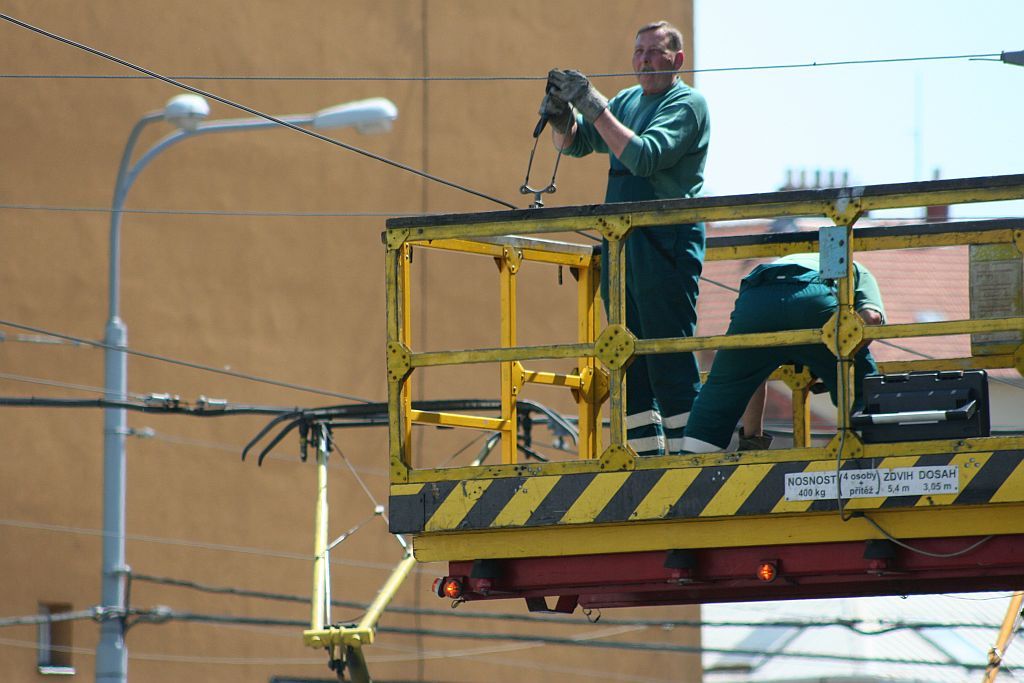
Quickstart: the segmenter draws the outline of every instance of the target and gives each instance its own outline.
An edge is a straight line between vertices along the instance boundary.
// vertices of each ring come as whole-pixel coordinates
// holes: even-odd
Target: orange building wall
[[[662,17],[684,26],[692,55],[692,2],[678,0],[521,2],[454,0],[301,1],[284,3],[11,0],[4,13],[161,73],[179,76],[367,76],[367,80],[281,81],[196,79],[189,83],[266,113],[293,114],[371,96],[387,96],[399,106],[399,119],[391,134],[364,138],[349,128],[327,132],[340,140],[524,207],[529,200],[519,195],[543,84],[538,80],[374,80],[426,76],[541,76],[554,66],[599,73],[628,71],[634,29]],[[382,232],[386,215],[490,210],[497,205],[285,129],[203,136],[167,150],[142,173],[127,199],[128,209],[378,214],[324,217],[127,213],[123,221],[122,312],[133,349],[375,401],[385,400]],[[87,339],[101,339],[107,315],[108,212],[117,165],[131,127],[144,113],[161,108],[178,90],[154,79],[0,79],[0,204],[95,210],[0,209],[0,319]],[[310,594],[314,466],[297,458],[297,439],[287,439],[261,469],[239,460],[240,449],[268,420],[264,417],[197,418],[129,413],[129,427],[144,435],[128,437],[127,558],[135,574],[300,596]],[[99,602],[102,512],[102,413],[96,409],[0,408],[0,617],[35,613],[39,602],[65,602],[81,610]],[[368,650],[371,674],[379,681],[494,681],[699,680],[699,655],[389,634]],[[266,628],[174,621],[161,625],[140,623],[128,632],[130,681],[267,681],[276,674],[330,679],[322,653],[302,647],[299,627]],[[414,266],[418,289],[413,342],[420,349],[496,340],[494,264],[430,255]],[[0,326],[0,395],[99,398],[95,391],[39,384],[42,380],[97,388],[103,384],[102,352],[85,346],[40,344],[18,338],[26,331]],[[130,393],[168,392],[194,402],[201,394],[247,404],[309,407],[347,402],[336,396],[293,390],[132,356],[128,364]],[[340,430],[331,473],[331,528],[334,535],[365,520],[387,496],[385,430]],[[580,637],[590,641],[699,645],[698,630],[612,627],[575,615],[555,625],[388,612],[382,627]],[[334,550],[334,598],[368,603],[402,552],[380,519],[373,519]],[[132,74],[124,67],[0,21],[0,74]],[[131,590],[131,606],[146,610],[163,604],[178,612],[306,620],[309,605],[208,593],[137,580]],[[564,339],[573,294],[545,271],[522,284],[523,339]],[[419,397],[493,397],[498,372],[473,368],[425,374],[414,387]],[[592,203],[601,199],[606,159],[563,162],[551,205]],[[34,626],[0,628],[0,681],[36,681]],[[442,566],[421,566],[398,595],[395,606],[448,609],[427,590]],[[92,680],[98,625],[83,620],[73,624],[75,680]],[[698,619],[697,608],[616,611],[607,618]],[[457,613],[526,613],[522,603],[462,606]],[[549,145],[540,145],[534,177],[544,179],[555,158]],[[173,129],[161,122],[145,130],[140,151]],[[210,119],[247,116],[213,101]],[[625,77],[597,81],[608,96],[631,81]],[[359,610],[337,608],[335,619],[355,619]],[[565,408],[565,397],[536,398]],[[341,460],[354,465],[369,495]]]

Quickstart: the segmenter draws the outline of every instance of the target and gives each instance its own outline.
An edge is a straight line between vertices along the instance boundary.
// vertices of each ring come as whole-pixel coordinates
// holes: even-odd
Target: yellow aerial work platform
[[[1024,434],[866,444],[851,425],[853,355],[868,341],[942,335],[1000,333],[1002,341],[966,357],[881,364],[881,372],[1015,369],[1024,374],[1024,328],[1019,275],[1004,293],[1009,312],[999,317],[865,327],[853,310],[852,263],[857,252],[980,244],[1021,274],[1024,220],[1007,219],[855,229],[858,218],[873,210],[1024,199],[1024,174],[822,190],[391,219],[386,230],[388,404],[390,420],[390,531],[411,536],[417,560],[450,562],[441,593],[464,600],[524,597],[533,609],[546,609],[545,597],[558,597],[557,610],[601,606],[1018,588],[1024,568]],[[838,279],[839,312],[823,328],[759,334],[639,340],[625,327],[625,238],[630,232],[668,223],[823,216],[844,255],[848,277]],[[840,385],[848,389],[837,411],[835,435],[824,446],[811,446],[808,395],[813,378],[789,366],[775,373],[793,389],[794,448],[699,455],[636,456],[625,441],[625,368],[639,354],[823,343],[837,356]],[[411,336],[413,252],[424,248],[494,258],[500,294],[500,347],[417,352]],[[517,345],[517,277],[537,263],[569,269],[577,284],[576,342],[534,346]],[[520,390],[528,383],[571,389],[578,411],[578,457],[563,461],[519,463]],[[501,375],[495,416],[425,409],[412,403],[411,384],[418,368],[491,363]],[[414,452],[412,434],[417,424],[500,432],[501,464],[430,468],[431,454]],[[819,234],[805,232],[708,239],[707,261],[769,257],[819,250]],[[878,479],[877,496],[798,495],[793,482],[835,482],[839,474]],[[603,327],[598,287],[601,257],[595,245],[552,241],[539,235],[594,229],[604,237],[609,281],[608,324]],[[939,478],[933,488],[883,488],[882,479],[896,472]],[[563,374],[529,369],[531,361],[564,360],[573,369]],[[608,430],[603,432],[602,406],[607,402]]]

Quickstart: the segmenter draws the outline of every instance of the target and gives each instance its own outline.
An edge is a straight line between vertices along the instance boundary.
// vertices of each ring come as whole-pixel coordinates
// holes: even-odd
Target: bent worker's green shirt
[[[795,271],[805,274],[800,279],[805,278],[809,281],[819,281],[820,260],[819,253],[798,253],[785,256],[770,263],[760,265],[744,278],[745,284],[757,281],[772,281],[772,272]],[[854,309],[858,311],[866,309],[877,311],[884,322],[886,318],[884,306],[877,281],[871,272],[861,264],[855,261]]]
[[[606,143],[591,124],[577,116],[578,129],[572,144],[564,151],[567,155],[579,157],[595,152],[608,153],[610,157],[610,173],[627,173],[647,179],[653,188],[656,199],[684,198],[696,196],[701,191],[710,135],[709,115],[706,101],[700,93],[677,79],[667,91],[654,95],[645,95],[639,85],[623,90],[610,100],[609,109],[618,120],[635,133],[620,158],[611,154]],[[616,196],[615,183],[610,183],[604,202],[634,201],[641,197]]]

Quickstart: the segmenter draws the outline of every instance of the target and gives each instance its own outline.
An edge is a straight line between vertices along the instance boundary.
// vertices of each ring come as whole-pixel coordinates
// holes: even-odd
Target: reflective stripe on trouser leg
[[[684,448],[684,435],[690,412],[689,411],[663,417],[663,426],[668,453],[677,453],[683,450],[693,450]]]
[[[646,358],[639,355],[627,372],[627,394],[626,419],[627,441],[630,447],[639,455],[658,455],[665,452],[665,443],[662,425],[662,417],[653,404],[653,398],[647,381]]]
[[[673,452],[697,453],[709,453],[723,450],[724,448],[692,437],[685,437],[680,440],[681,444],[679,450],[672,449]]]

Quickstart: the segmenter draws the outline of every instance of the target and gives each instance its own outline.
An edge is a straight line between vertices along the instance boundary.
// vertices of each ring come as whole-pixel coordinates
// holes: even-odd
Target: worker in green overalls
[[[549,74],[549,93],[541,104],[541,112],[552,124],[554,143],[569,156],[580,157],[594,152],[610,154],[610,166],[605,203],[693,197],[701,191],[710,133],[707,105],[703,97],[676,76],[685,59],[680,31],[663,21],[645,25],[636,33],[632,65],[639,83],[606,100],[579,71],[553,69]],[[693,336],[696,329],[696,302],[705,249],[704,224],[673,225],[634,229],[626,238],[626,326],[640,339]],[[680,450],[690,410],[701,384],[697,365],[692,353],[638,355],[626,373],[626,416],[628,444],[640,455],[649,455]],[[607,306],[607,267],[602,268],[602,293]]]
[[[741,433],[741,449],[768,448],[771,439],[752,431],[752,425],[761,425],[763,417],[763,383],[775,369],[784,364],[802,364],[827,386],[833,401],[837,403],[837,379],[836,356],[822,343],[794,346],[747,349],[722,349],[717,352],[708,378],[694,404],[686,430],[682,451],[696,454],[727,449],[738,421],[743,417],[744,429]],[[771,263],[758,266],[742,280],[727,334],[820,328],[832,317],[838,306],[835,289],[820,278],[818,253],[789,255]],[[877,281],[867,268],[854,262],[854,308],[866,324],[885,323],[885,312]],[[855,356],[854,406],[859,405],[863,376],[878,371],[873,356],[865,345]]]

